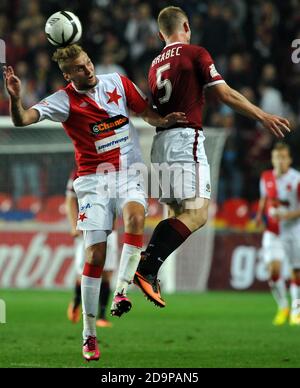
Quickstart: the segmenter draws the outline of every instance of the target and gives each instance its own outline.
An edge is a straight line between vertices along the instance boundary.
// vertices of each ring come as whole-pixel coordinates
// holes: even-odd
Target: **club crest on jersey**
[[[96,136],[103,132],[115,130],[120,128],[124,126],[129,123],[129,118],[122,115],[116,115],[118,116],[111,117],[92,124],[90,124],[91,132],[93,136]]]

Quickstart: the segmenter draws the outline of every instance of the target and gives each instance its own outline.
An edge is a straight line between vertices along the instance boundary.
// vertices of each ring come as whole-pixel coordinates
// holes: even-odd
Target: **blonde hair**
[[[281,151],[286,150],[291,156],[291,149],[289,145],[283,142],[277,142],[274,146],[272,150],[273,151]]]
[[[81,53],[85,53],[81,46],[77,45],[78,44],[74,44],[64,47],[58,48],[55,52],[52,57],[52,60],[58,63],[58,65],[62,71],[67,71],[68,69],[68,62],[71,60],[78,58],[78,57]]]
[[[158,23],[159,29],[162,33],[167,35],[168,36],[172,35],[178,29],[180,20],[181,21],[187,21],[188,23],[188,17],[187,15],[181,8],[173,6],[171,6],[164,8],[159,14],[158,19]]]

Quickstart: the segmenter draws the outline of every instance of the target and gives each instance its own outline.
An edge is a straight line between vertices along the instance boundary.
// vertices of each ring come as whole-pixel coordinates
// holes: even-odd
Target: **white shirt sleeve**
[[[262,198],[266,198],[267,195],[265,187],[265,184],[262,178],[260,180],[260,197]]]
[[[30,108],[35,109],[39,112],[40,118],[39,116],[39,121],[46,119],[57,122],[64,122],[68,119],[69,115],[70,107],[69,98],[67,94],[64,90],[60,90],[47,97],[43,100]]]

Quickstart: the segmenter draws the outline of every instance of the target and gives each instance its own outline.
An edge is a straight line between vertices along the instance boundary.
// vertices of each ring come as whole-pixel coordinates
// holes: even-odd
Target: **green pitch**
[[[71,294],[67,292],[35,291],[0,291],[0,298],[7,303],[7,324],[0,324],[0,367],[130,367],[281,367],[300,367],[300,328],[292,328],[288,326],[281,328],[272,328],[271,321],[275,312],[275,306],[269,294],[232,293],[184,294],[167,296],[167,309],[160,310],[149,303],[138,293],[132,293],[134,307],[130,313],[120,319],[112,318],[114,325],[113,329],[104,329],[98,330],[102,353],[102,359],[96,363],[85,363],[81,357],[81,324],[73,325],[66,320],[66,310]]]

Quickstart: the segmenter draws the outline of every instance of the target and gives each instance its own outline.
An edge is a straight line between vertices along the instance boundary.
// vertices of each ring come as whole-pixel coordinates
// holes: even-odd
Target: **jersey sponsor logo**
[[[92,208],[92,205],[88,203],[87,205],[81,206],[80,211],[81,212],[83,213],[85,211]]]
[[[108,131],[116,130],[128,124],[129,122],[129,118],[122,115],[118,115],[113,117],[106,119],[100,121],[92,124],[90,124],[91,131],[93,136],[96,136],[101,133]]]
[[[123,132],[103,139],[96,142],[95,143],[96,149],[98,154],[110,151],[119,148],[121,148],[127,145],[130,141],[129,130],[127,130]]]
[[[216,69],[214,64],[213,64],[209,66],[210,74],[211,78],[216,78],[214,77],[220,76],[220,75]]]

